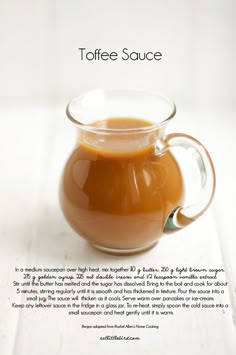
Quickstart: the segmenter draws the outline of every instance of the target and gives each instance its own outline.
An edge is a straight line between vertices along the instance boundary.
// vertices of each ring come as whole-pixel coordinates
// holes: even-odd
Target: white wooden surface
[[[0,0],[0,146],[0,355],[91,355],[109,354],[152,355],[234,355],[236,351],[235,327],[236,323],[236,244],[235,239],[236,163],[235,52],[235,0],[178,1],[100,0],[58,1]],[[64,163],[74,144],[75,132],[65,118],[64,111],[67,100],[78,94],[80,90],[95,89],[101,87],[152,89],[171,96],[177,103],[177,115],[167,132],[184,132],[194,136],[204,143],[211,153],[216,168],[217,182],[216,193],[213,204],[204,216],[186,229],[174,235],[164,237],[156,248],[145,254],[122,259],[102,254],[92,249],[70,229],[63,217],[58,204],[58,183]],[[124,266],[131,265],[161,266],[193,265],[197,267],[216,267],[225,269],[229,288],[223,300],[231,304],[228,311],[194,312],[184,312],[173,318],[152,319],[161,326],[157,333],[151,331],[142,333],[142,342],[102,342],[98,340],[100,332],[81,330],[81,318],[72,318],[60,312],[31,312],[12,310],[11,305],[15,292],[12,286],[15,266],[75,266],[79,265]],[[96,63],[80,62],[77,49],[80,45],[91,49],[100,48],[119,51],[125,47],[139,51],[158,50],[163,51],[163,60],[157,65],[150,63]]]
[[[217,178],[216,196],[212,205],[204,216],[186,229],[174,235],[164,237],[157,247],[145,254],[120,258],[99,253],[91,248],[70,229],[63,217],[58,204],[58,183],[65,160],[73,147],[76,132],[67,121],[64,114],[65,102],[53,105],[40,104],[2,107],[0,111],[1,123],[0,137],[1,145],[0,155],[1,161],[0,208],[1,213],[0,226],[0,351],[0,355],[37,355],[46,354],[69,355],[132,354],[138,355],[147,354],[178,355],[182,354],[203,355],[234,355],[236,350],[235,322],[236,312],[235,296],[236,282],[236,266],[235,253],[236,247],[234,226],[236,193],[235,188],[236,170],[235,157],[236,111],[230,106],[219,107],[212,109],[203,108],[198,112],[195,105],[187,105],[183,99],[179,104],[180,110],[168,131],[181,131],[195,136],[207,146],[215,163]],[[218,310],[180,313],[173,318],[152,319],[161,326],[158,331],[142,332],[142,340],[138,342],[124,342],[100,341],[98,337],[104,335],[102,331],[86,330],[81,329],[82,319],[70,317],[62,312],[55,312],[16,310],[11,308],[11,301],[15,298],[12,283],[14,276],[14,267],[39,266],[51,266],[56,267],[85,265],[96,266],[125,266],[130,264],[157,267],[162,265],[175,266],[217,267],[225,269],[228,283],[227,292],[224,296],[224,301],[230,303],[230,309],[224,312]],[[102,324],[108,320],[101,318],[95,322]],[[113,319],[118,323],[123,321],[119,318]],[[93,322],[90,316],[86,321]],[[128,335],[134,335],[131,330]],[[141,334],[135,330],[135,335]]]

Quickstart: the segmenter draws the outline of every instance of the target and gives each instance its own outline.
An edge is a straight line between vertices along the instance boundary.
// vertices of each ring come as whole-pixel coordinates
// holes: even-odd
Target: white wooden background
[[[163,355],[181,354],[226,355],[235,355],[235,311],[236,266],[235,259],[234,207],[235,191],[235,150],[234,133],[236,129],[233,111],[193,112],[192,108],[186,106],[176,117],[169,131],[183,131],[195,135],[207,144],[215,163],[217,178],[217,187],[215,199],[211,207],[203,217],[186,229],[174,235],[164,237],[156,248],[143,255],[121,258],[102,254],[92,249],[70,229],[63,217],[58,204],[58,184],[64,161],[74,145],[75,132],[67,121],[64,114],[64,103],[52,106],[21,106],[1,109],[0,113],[4,120],[4,128],[1,132],[0,138],[4,148],[1,152],[1,231],[0,268],[1,272],[0,321],[0,343],[1,355],[38,355],[42,353],[49,354],[114,354],[126,353],[135,354],[155,354],[157,349]],[[148,319],[160,325],[158,332],[151,331],[143,333],[141,342],[102,342],[98,339],[104,331],[91,331],[80,329],[85,320],[69,316],[61,312],[32,311],[11,309],[11,304],[16,298],[12,282],[15,278],[14,267],[46,266],[53,267],[86,265],[115,266],[132,265],[157,267],[162,265],[173,266],[217,267],[225,269],[228,283],[227,291],[222,300],[230,303],[230,309],[222,311],[217,310],[179,313],[174,318]],[[112,322],[123,323],[122,318],[113,318]],[[102,324],[108,320],[101,318],[95,322]],[[89,318],[85,321],[90,324],[96,320]],[[138,319],[131,319],[136,323]],[[133,335],[131,330],[128,335]]]
[[[236,351],[236,266],[235,249],[236,153],[235,60],[235,1],[207,0],[198,1],[180,0],[117,1],[99,0],[59,1],[1,0],[0,5],[0,145],[0,243],[0,355],[7,355],[78,355],[102,354],[169,355],[234,355]],[[215,165],[217,178],[216,194],[212,205],[204,216],[186,229],[174,235],[164,237],[157,247],[142,255],[120,258],[99,253],[91,248],[72,231],[62,216],[58,201],[58,183],[65,160],[73,147],[76,133],[67,121],[64,112],[67,101],[81,91],[98,87],[135,88],[153,89],[171,96],[177,103],[177,116],[168,128],[168,132],[183,132],[194,136],[204,143],[211,153]],[[227,311],[184,312],[173,318],[152,319],[160,325],[159,331],[142,332],[142,340],[138,342],[102,342],[98,340],[100,332],[81,330],[81,318],[72,318],[60,312],[32,312],[13,310],[11,306],[15,291],[11,284],[14,278],[14,267],[46,266],[59,267],[66,265],[76,266],[81,265],[113,266],[142,265],[157,267],[162,265],[175,266],[217,267],[225,269],[228,287],[223,299],[231,305]],[[163,51],[163,61],[157,65],[119,63],[115,65],[79,62],[77,50],[79,46],[117,50],[127,47],[134,49]],[[100,324],[106,321],[100,318]],[[116,319],[117,324],[123,320]]]

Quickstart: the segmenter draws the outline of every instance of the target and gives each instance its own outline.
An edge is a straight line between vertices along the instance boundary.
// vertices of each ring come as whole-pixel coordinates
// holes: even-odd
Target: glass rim
[[[154,130],[159,129],[166,125],[176,114],[176,106],[173,100],[172,100],[167,96],[160,94],[157,92],[149,90],[123,89],[96,89],[94,90],[90,90],[86,91],[80,95],[70,100],[66,107],[66,115],[69,120],[77,127],[86,131],[97,133],[126,133],[124,132],[130,133],[134,132],[136,133],[149,132]],[[117,94],[122,94],[127,93],[132,94],[140,94],[151,95],[163,100],[170,105],[171,109],[169,114],[163,119],[156,123],[147,120],[151,124],[147,126],[132,128],[113,128],[93,126],[92,124],[85,124],[80,121],[71,114],[70,107],[75,100],[80,101],[89,94],[96,93],[98,92]],[[133,117],[129,115],[123,118],[146,120],[140,117]],[[112,116],[108,118],[114,118],[117,116]],[[103,118],[103,120],[107,119],[107,118]]]

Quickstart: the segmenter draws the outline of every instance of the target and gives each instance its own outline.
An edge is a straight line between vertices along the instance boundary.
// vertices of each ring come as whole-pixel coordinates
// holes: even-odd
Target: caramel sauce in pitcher
[[[150,122],[137,119],[113,118],[102,121],[96,122],[91,126],[107,129],[125,129],[125,137],[120,140],[125,139],[125,149],[114,149],[114,138],[111,133],[101,149],[102,139],[99,148],[95,145],[86,143],[86,134],[89,138],[90,133],[84,131],[79,143],[67,162],[62,180],[60,198],[63,212],[72,227],[83,237],[93,244],[107,248],[116,249],[134,249],[153,244],[162,235],[165,222],[169,214],[174,208],[183,205],[184,187],[180,169],[174,157],[168,150],[161,155],[156,154],[155,144],[140,145],[139,139],[135,140],[132,129],[152,126]]]

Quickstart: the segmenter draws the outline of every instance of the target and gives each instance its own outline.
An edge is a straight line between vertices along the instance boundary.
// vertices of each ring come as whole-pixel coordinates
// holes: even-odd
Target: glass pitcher
[[[211,158],[204,146],[193,137],[181,133],[165,134],[166,127],[173,118],[176,112],[175,104],[169,99],[152,92],[125,90],[94,90],[74,99],[68,104],[66,112],[69,119],[74,123],[78,130],[78,138],[74,149],[66,164],[61,181],[60,190],[60,199],[62,210],[68,222],[77,233],[101,251],[117,255],[129,255],[147,250],[155,245],[163,234],[177,231],[190,224],[206,211],[212,200],[215,188],[215,173]],[[173,148],[185,150],[191,155],[197,166],[200,177],[198,200],[185,206],[186,195],[184,178],[180,163],[173,154]],[[193,184],[192,189],[197,187]]]

